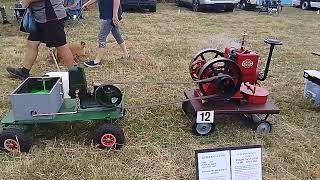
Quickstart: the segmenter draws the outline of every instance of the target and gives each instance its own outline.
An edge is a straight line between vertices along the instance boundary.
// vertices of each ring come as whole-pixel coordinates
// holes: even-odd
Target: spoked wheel
[[[217,78],[209,82],[203,82],[199,83],[199,88],[204,95],[218,95],[216,96],[223,99],[227,99],[233,96],[239,89],[241,85],[242,81],[242,75],[241,70],[238,65],[234,62],[228,59],[224,58],[215,58],[208,62],[200,69],[199,76],[199,80],[207,79],[208,78],[217,77]]]
[[[215,123],[197,123],[196,121],[196,117],[193,117],[192,124],[192,131],[195,135],[200,136],[205,136],[211,134],[215,129]]]
[[[119,149],[123,146],[124,142],[125,139],[123,130],[120,128],[115,124],[111,123],[107,123],[97,129],[94,135],[94,142],[97,146],[98,147],[102,149]]]
[[[0,149],[5,151],[8,152],[12,153],[29,152],[30,148],[31,148],[32,142],[31,138],[25,135],[22,130],[18,129],[12,129],[5,129],[0,135]]]
[[[189,71],[191,76],[193,80],[199,80],[199,76],[198,78],[199,72],[200,70],[203,65],[210,60],[211,60],[218,57],[223,57],[224,55],[222,52],[216,49],[213,49],[210,48],[202,50],[196,54],[190,63],[189,67]]]
[[[116,86],[110,85],[101,85],[96,89],[95,94],[95,98],[98,103],[103,106],[108,108],[112,108],[117,106],[121,103],[122,99],[122,94],[120,90]]]
[[[261,121],[257,124],[256,131],[257,133],[262,134],[267,134],[271,133],[272,126],[269,122],[265,121]]]
[[[199,9],[200,6],[200,4],[199,0],[193,0],[192,8],[194,12],[199,12],[200,11],[200,7]]]

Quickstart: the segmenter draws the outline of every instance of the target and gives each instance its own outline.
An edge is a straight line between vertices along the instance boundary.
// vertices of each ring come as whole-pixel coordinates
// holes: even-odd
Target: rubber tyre
[[[19,129],[12,128],[3,130],[0,136],[0,149],[5,151],[8,152],[29,152],[30,149],[32,145],[32,140],[29,136],[25,135],[23,131]],[[9,140],[10,140],[18,144],[16,151],[11,150],[6,148],[5,142]]]
[[[192,128],[191,126],[193,134],[197,136],[206,136],[211,134],[215,129],[215,123],[212,123],[208,124],[210,123],[202,124],[196,123],[196,117],[193,117],[192,124]],[[203,132],[199,131],[200,127],[202,130],[202,128],[206,128]]]
[[[156,12],[156,6],[151,7],[149,8],[149,12]]]
[[[115,124],[111,123],[106,123],[97,129],[94,134],[93,141],[95,145],[97,145],[98,148],[103,149],[121,149],[124,144],[125,138],[123,130]],[[102,138],[106,135],[110,135],[114,137],[116,141],[117,142],[113,145],[111,146],[107,146],[102,142]]]
[[[258,123],[256,129],[256,133],[261,134],[267,134],[271,133],[272,127],[271,123],[270,123],[266,121],[262,121]]]
[[[310,2],[308,1],[303,1],[301,7],[303,10],[309,10],[310,8]]]

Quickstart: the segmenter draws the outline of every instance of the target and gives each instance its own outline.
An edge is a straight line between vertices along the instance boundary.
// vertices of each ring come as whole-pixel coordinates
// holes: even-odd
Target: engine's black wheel
[[[192,122],[192,128],[191,126],[193,134],[199,136],[205,136],[211,134],[215,129],[215,123],[198,123],[196,122],[196,118],[194,115]]]
[[[112,108],[117,106],[121,103],[122,99],[122,94],[120,90],[120,89],[113,85],[108,85],[101,85],[96,89],[95,94],[95,99],[100,105],[108,108]]]
[[[216,58],[209,61],[204,65],[202,67],[199,72],[199,80],[207,79],[210,78],[214,77],[218,77],[217,79],[209,82],[204,82],[198,83],[200,91],[206,96],[211,95],[218,95],[216,96],[222,99],[227,99],[233,96],[240,88],[242,81],[242,73],[240,68],[234,61],[224,58]]]
[[[120,149],[124,145],[125,139],[124,133],[122,129],[115,124],[111,123],[107,123],[98,128],[94,134],[93,140],[97,147],[103,149]]]
[[[204,49],[200,51],[194,56],[189,65],[189,71],[191,76],[194,81],[199,80],[199,76],[198,78],[199,72],[200,70],[203,65],[210,60],[211,60],[218,57],[223,57],[224,55],[224,53],[216,49],[208,48],[209,49]]]
[[[13,128],[9,128],[11,129],[4,129],[0,135],[0,149],[5,151],[8,152],[12,153],[29,152],[30,149],[32,145],[32,141],[31,138],[24,134],[22,130]]]

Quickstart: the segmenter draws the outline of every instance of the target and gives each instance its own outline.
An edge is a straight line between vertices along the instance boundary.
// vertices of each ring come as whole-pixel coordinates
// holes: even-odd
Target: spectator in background
[[[3,21],[3,24],[11,24],[7,19],[6,13],[5,11],[5,7],[3,4],[2,5],[0,1],[0,9]]]
[[[81,15],[81,1],[83,0],[65,0],[64,5],[66,9],[66,14],[67,12],[68,17],[72,18],[74,15],[79,16]]]

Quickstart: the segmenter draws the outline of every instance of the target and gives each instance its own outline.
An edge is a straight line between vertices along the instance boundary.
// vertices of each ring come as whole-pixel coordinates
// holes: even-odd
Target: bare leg
[[[27,43],[26,48],[25,60],[24,58],[23,67],[21,68],[15,68],[8,66],[6,69],[9,73],[11,75],[14,77],[20,78],[21,79],[25,79],[29,77],[30,75],[29,73],[32,67],[36,60],[38,53],[38,49],[40,42],[38,41],[29,41],[28,39]]]
[[[57,47],[57,53],[59,57],[58,58],[62,60],[65,65],[65,66],[70,67],[76,65],[76,61],[75,63],[74,58],[72,54],[72,53],[67,44],[59,47]]]
[[[23,63],[23,67],[29,70],[31,70],[31,69],[33,65],[36,60],[38,53],[38,48],[40,44],[40,42],[38,41],[32,41],[28,40],[27,43],[27,48],[26,50],[25,59]]]
[[[94,60],[95,63],[100,63],[101,60],[105,52],[105,48],[98,48],[97,54],[95,59]]]
[[[127,59],[128,58],[130,57],[128,53],[124,39],[123,39],[118,27],[118,26],[114,27],[113,27],[111,31],[114,37],[121,48],[121,49]]]
[[[123,52],[124,53],[126,58],[130,58],[130,57],[127,50],[125,42],[122,43],[118,45],[121,47],[121,48]]]

